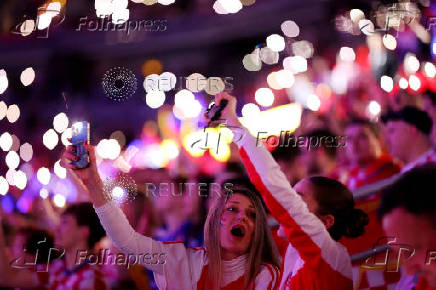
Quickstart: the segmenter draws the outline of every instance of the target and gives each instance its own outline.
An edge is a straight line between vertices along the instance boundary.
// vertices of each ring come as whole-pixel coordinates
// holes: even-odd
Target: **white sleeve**
[[[94,209],[100,219],[102,225],[113,242],[118,248],[126,254],[135,255],[142,258],[137,261],[155,274],[154,276],[159,289],[196,289],[196,284],[201,274],[202,268],[206,260],[204,250],[187,249],[182,242],[160,242],[148,237],[142,235],[134,231],[124,214],[114,201],[111,201],[102,206]],[[149,254],[147,259],[144,258],[147,253]]]
[[[266,264],[262,266],[262,269],[256,277],[255,280],[255,289],[258,290],[271,289],[275,289],[279,286],[279,282],[278,280],[280,273],[279,269],[277,267],[267,264]]]

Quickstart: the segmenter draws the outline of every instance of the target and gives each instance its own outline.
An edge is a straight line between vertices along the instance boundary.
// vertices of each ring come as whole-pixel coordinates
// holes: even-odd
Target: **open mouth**
[[[244,228],[240,226],[236,226],[231,229],[231,233],[233,236],[240,237],[244,237],[245,233]]]

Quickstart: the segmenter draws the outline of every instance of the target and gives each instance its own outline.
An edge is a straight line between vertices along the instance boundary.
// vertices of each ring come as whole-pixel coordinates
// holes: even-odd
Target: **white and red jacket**
[[[283,258],[280,289],[296,289],[300,290],[321,289],[344,290],[353,289],[351,261],[346,249],[339,243],[333,240],[324,225],[314,214],[310,213],[305,203],[290,185],[281,169],[261,142],[256,147],[256,139],[246,131],[242,138],[236,142],[239,148],[239,152],[251,180],[263,197],[273,216],[284,229],[289,245]]]
[[[111,201],[102,206],[95,209],[105,230],[116,246],[127,255],[131,255],[131,261],[136,261],[152,271],[159,289],[175,289],[179,290],[192,289],[210,289],[210,284],[208,280],[208,255],[204,248],[186,248],[182,242],[160,242],[139,234],[130,226],[124,214],[115,202]],[[243,255],[233,260],[227,261],[222,261],[222,270],[221,289],[229,290],[244,289],[244,274],[247,269],[247,255]],[[255,279],[254,284],[249,285],[249,289],[276,289],[279,276],[279,270],[274,266],[267,264],[263,264],[260,272]]]

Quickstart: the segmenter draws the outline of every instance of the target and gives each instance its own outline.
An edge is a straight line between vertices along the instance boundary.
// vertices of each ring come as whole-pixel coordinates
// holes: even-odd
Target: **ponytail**
[[[324,215],[330,214],[334,216],[334,223],[329,230],[329,232],[332,238],[337,241],[343,236],[350,237],[358,237],[364,233],[364,228],[369,222],[369,218],[367,214],[361,210],[354,208],[354,200],[352,192],[344,185],[338,181],[328,178],[319,176],[309,177],[310,184],[315,187],[314,196],[318,204],[318,209],[317,214]]]

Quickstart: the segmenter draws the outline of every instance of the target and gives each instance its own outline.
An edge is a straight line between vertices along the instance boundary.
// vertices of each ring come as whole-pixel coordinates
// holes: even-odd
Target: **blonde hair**
[[[215,201],[208,214],[205,225],[204,235],[205,245],[208,256],[208,272],[211,289],[215,290],[220,289],[222,260],[220,240],[220,224],[221,216],[227,201],[234,194],[241,194],[249,198],[256,210],[255,227],[250,247],[248,251],[248,257],[247,268],[245,274],[245,288],[254,281],[256,275],[260,272],[262,263],[268,263],[273,265],[279,267],[278,252],[267,223],[267,219],[264,207],[258,195],[247,189],[242,187],[238,188],[234,187],[232,189],[233,193],[221,196]]]

